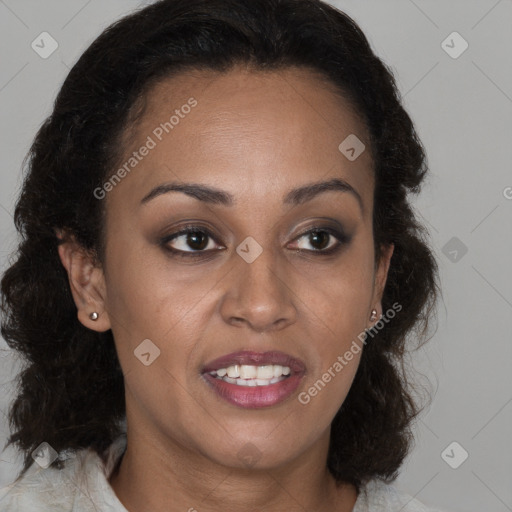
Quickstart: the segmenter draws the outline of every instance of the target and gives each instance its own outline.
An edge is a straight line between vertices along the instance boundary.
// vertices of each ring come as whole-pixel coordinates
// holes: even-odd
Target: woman
[[[2,511],[117,511],[240,510],[433,511],[391,485],[411,445],[411,423],[420,411],[404,369],[404,355],[410,344],[420,344],[435,303],[437,272],[435,262],[409,204],[408,194],[418,192],[426,172],[425,155],[410,119],[400,103],[392,74],[374,54],[358,26],[346,15],[317,0],[162,0],[118,21],[101,34],[74,65],[30,151],[29,168],[14,216],[22,238],[15,260],[2,279],[3,338],[27,359],[10,413],[13,443],[25,454],[25,465],[18,479],[2,493]]]

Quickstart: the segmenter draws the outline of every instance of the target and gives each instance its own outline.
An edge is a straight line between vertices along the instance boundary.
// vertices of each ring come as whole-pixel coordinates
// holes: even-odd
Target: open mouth
[[[206,365],[202,373],[205,380],[215,392],[219,396],[234,405],[246,408],[256,408],[272,406],[288,398],[296,389],[305,372],[305,365],[299,360],[281,352],[275,351],[260,353],[244,351],[227,355],[217,359]]]
[[[261,366],[247,365],[232,365],[226,368],[221,368],[209,372],[209,374],[230,384],[236,384],[240,386],[267,386],[284,380],[290,375],[291,371],[290,367],[279,365],[265,365]]]

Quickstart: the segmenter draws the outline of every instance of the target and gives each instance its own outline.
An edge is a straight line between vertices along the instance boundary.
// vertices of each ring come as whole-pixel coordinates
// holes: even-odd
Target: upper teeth
[[[276,365],[265,365],[261,366],[243,365],[233,365],[226,368],[221,368],[211,372],[212,375],[216,375],[219,377],[223,377],[249,379],[271,379],[279,377],[283,375],[285,376],[290,374],[290,368],[286,366]]]

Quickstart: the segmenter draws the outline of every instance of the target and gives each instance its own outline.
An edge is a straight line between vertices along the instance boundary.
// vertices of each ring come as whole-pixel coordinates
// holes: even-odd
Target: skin
[[[296,397],[313,385],[371,322],[371,309],[382,313],[381,300],[393,247],[384,248],[383,257],[375,263],[372,226],[373,188],[372,160],[368,149],[351,163],[337,147],[352,132],[370,148],[363,122],[333,87],[308,70],[291,68],[267,73],[238,67],[224,74],[190,71],[162,82],[148,93],[145,112],[133,132],[125,135],[125,161],[172,112],[193,97],[199,102],[106,197],[106,259],[100,266],[71,239],[59,247],[61,260],[68,272],[80,322],[97,332],[112,329],[125,380],[128,434],[128,448],[110,483],[128,511],[239,510],[293,511],[352,510],[358,494],[352,485],[337,485],[326,467],[330,424],[349,391],[360,360],[360,352],[305,406]],[[239,408],[218,397],[205,382],[199,371],[208,361],[237,350],[280,350],[304,361],[307,371],[297,390],[287,400],[275,406],[250,410]],[[187,259],[172,256],[159,241],[183,227],[187,220],[211,230],[216,239],[205,238],[209,254]],[[172,181],[200,183],[231,193],[236,201],[234,205],[207,204],[178,191],[162,194],[141,206],[141,201],[155,186]],[[292,188],[334,178],[344,179],[361,196],[362,208],[354,194],[346,191],[327,191],[300,205],[283,204],[283,198]],[[337,253],[323,257],[320,250],[340,244],[333,235],[317,242],[304,232],[317,225],[330,227],[340,224],[349,238]],[[264,251],[253,263],[246,263],[235,250],[248,235],[255,239]],[[160,349],[160,356],[145,367],[133,352],[144,339],[150,339]],[[238,455],[249,442],[257,448],[260,459],[250,468]],[[166,244],[169,248],[200,252],[183,236]],[[93,310],[100,314],[95,322],[88,317]]]

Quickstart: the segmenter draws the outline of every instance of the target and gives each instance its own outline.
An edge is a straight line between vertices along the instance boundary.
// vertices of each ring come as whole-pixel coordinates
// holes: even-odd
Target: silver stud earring
[[[97,320],[99,316],[97,312],[94,312],[90,313],[89,317],[92,321],[96,321]]]
[[[377,318],[377,310],[375,309],[374,308],[371,312],[370,321],[375,321]]]

